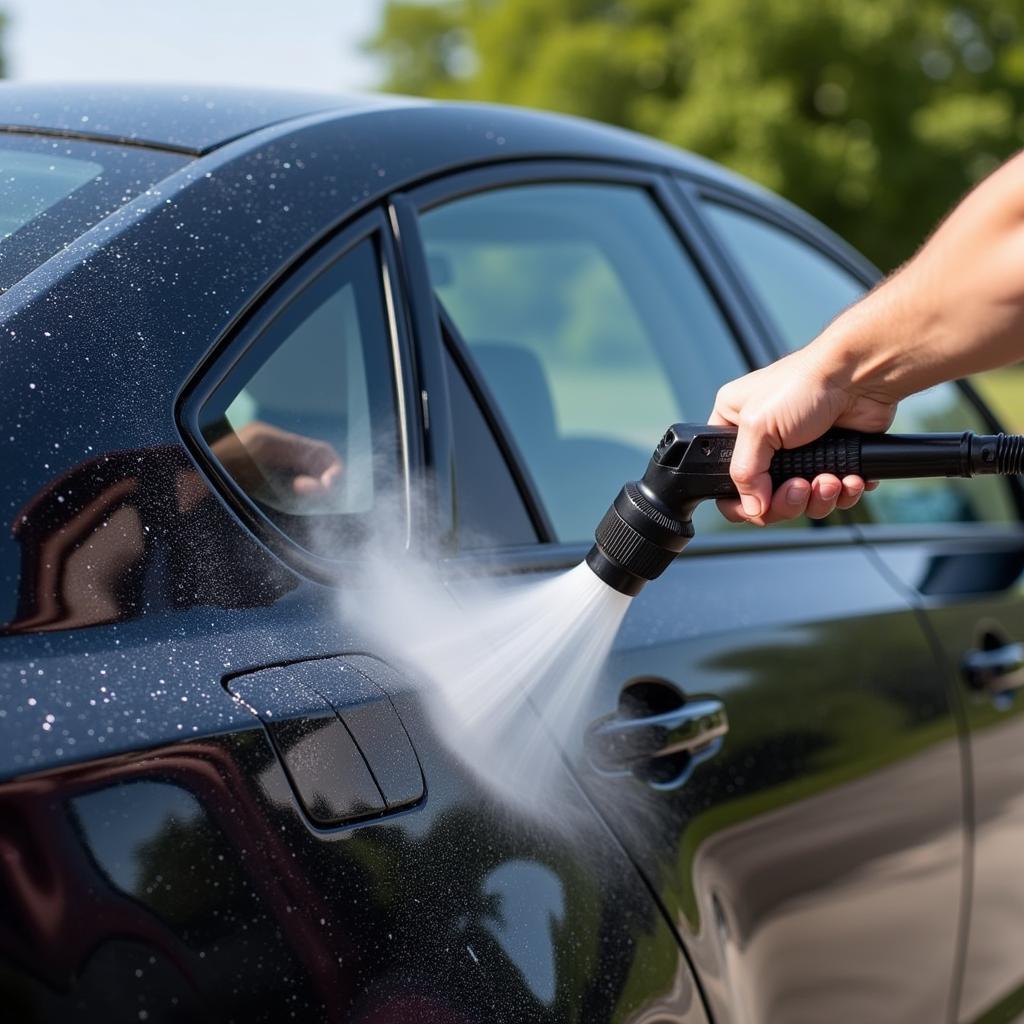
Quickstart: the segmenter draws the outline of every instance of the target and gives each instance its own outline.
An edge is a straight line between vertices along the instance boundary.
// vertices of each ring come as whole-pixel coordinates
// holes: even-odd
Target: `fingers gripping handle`
[[[851,432],[841,432],[836,431],[825,435],[812,443],[793,449],[784,449],[777,452],[771,462],[770,473],[774,488],[793,477],[811,480],[824,473],[833,474],[841,479],[848,475],[862,476],[862,435]]]

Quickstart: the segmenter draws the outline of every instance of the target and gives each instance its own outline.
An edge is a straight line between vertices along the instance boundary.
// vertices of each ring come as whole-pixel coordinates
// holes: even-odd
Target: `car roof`
[[[437,102],[413,97],[377,94],[351,94],[209,85],[71,82],[29,83],[0,81],[0,132],[44,134],[126,144],[200,156],[261,130],[311,116],[342,119],[367,113],[381,118],[371,131],[388,132],[396,110],[427,109],[426,120],[436,127],[459,128],[484,116],[494,130],[481,137],[479,159],[487,160],[504,130],[514,131],[522,143],[533,139],[546,155],[633,161],[681,170],[766,198],[775,198],[751,182],[702,157],[632,131],[576,117],[516,107],[468,102]]]
[[[396,101],[388,97],[277,90],[243,87],[113,83],[34,83],[0,82],[0,130],[55,134],[149,146],[198,156],[261,128],[306,115],[328,111],[349,112],[393,105]]]
[[[545,136],[550,156],[567,155],[634,160],[690,170],[714,179],[728,178],[746,189],[751,185],[708,160],[634,132],[575,117],[517,107],[465,102],[438,102],[411,97],[379,94],[349,94],[206,85],[69,82],[34,83],[0,82],[0,132],[46,134],[135,145],[200,156],[259,130],[314,115],[342,118],[370,113],[387,114],[401,108],[430,108],[432,124],[460,123],[484,113],[495,129],[487,138],[498,138],[505,126],[520,134]],[[564,141],[564,146],[549,146],[552,131]],[[482,148],[495,149],[493,141]]]

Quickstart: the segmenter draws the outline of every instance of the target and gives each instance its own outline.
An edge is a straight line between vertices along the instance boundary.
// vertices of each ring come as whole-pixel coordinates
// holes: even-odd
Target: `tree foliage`
[[[636,129],[717,160],[779,192],[818,216],[886,269],[905,259],[958,197],[1018,147],[1024,128],[1024,0],[642,0],[388,0],[379,32],[366,46],[381,59],[385,88],[418,95],[503,102],[572,113]]]

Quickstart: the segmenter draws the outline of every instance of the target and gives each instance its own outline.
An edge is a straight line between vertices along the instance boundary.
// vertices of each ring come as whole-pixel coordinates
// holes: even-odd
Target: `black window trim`
[[[694,228],[702,222],[678,186],[678,175],[589,159],[585,160],[515,160],[457,172],[428,180],[390,197],[391,207],[400,206],[405,218],[470,195],[521,185],[584,182],[640,187],[648,191],[708,290],[747,365],[752,368],[770,361],[775,355],[765,344],[762,324],[748,312],[741,291],[723,267],[726,263],[705,236],[707,231]],[[441,562],[461,573],[525,573],[560,570],[579,563],[589,544],[540,540],[537,544],[460,553],[439,551]],[[687,556],[794,549],[850,544],[855,534],[841,523],[824,530],[813,524],[805,528],[724,533],[697,537],[687,550]],[[422,322],[422,309],[425,304],[438,325],[437,344],[441,346],[441,315],[431,287],[428,299],[421,288],[410,300],[419,302],[420,311],[411,315]],[[513,442],[504,449],[505,457],[517,460],[519,468],[513,477],[529,510],[532,496],[519,483],[531,479]],[[464,367],[473,392],[480,397],[489,394],[470,361]],[[481,405],[481,410],[491,424],[501,424],[500,413]],[[436,489],[450,493],[454,480],[443,472]],[[425,274],[426,260],[421,251],[416,255],[420,272]],[[441,348],[431,358],[441,359]]]
[[[869,290],[877,285],[884,277],[881,271],[840,238],[799,210],[794,215],[782,201],[760,201],[721,185],[691,181],[681,173],[677,178],[695,199],[695,213],[709,237],[709,245],[728,272],[737,289],[757,311],[758,320],[763,322],[766,339],[773,349],[773,358],[780,358],[789,352],[770,317],[704,212],[702,203],[716,203],[760,219],[797,238],[845,270]],[[906,540],[913,536],[928,540],[940,535],[962,537],[982,531],[1000,532],[1012,537],[1015,531],[997,523],[903,524],[874,523],[855,520],[855,526],[872,542],[886,543]],[[1003,431],[1002,425],[968,380],[961,379],[953,382],[991,431]],[[1024,482],[1021,477],[1010,477],[1008,484],[1022,529],[1024,529]]]
[[[441,303],[436,302],[445,347],[463,375],[468,388],[492,434],[537,535],[537,543],[544,545],[557,543],[555,532],[526,461],[490,389],[478,368],[460,332]]]
[[[314,280],[366,240],[374,241],[388,334],[403,488],[406,548],[416,546],[421,525],[417,518],[417,502],[413,500],[413,482],[423,460],[415,368],[393,239],[384,210],[376,207],[354,220],[287,269],[237,324],[218,341],[189,377],[176,400],[176,418],[182,440],[199,469],[235,518],[288,565],[316,581],[335,584],[358,559],[351,556],[331,560],[305,549],[281,530],[249,497],[224,470],[203,437],[199,425],[202,406],[282,310],[295,300]]]

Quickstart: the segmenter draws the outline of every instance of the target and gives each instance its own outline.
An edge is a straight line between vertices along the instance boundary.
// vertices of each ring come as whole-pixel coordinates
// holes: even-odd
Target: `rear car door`
[[[894,481],[867,495],[856,511],[857,527],[877,558],[923,608],[970,727],[971,826],[973,841],[963,985],[958,1012],[959,1021],[1016,1019],[1024,1010],[1024,968],[1019,939],[1024,930],[1024,886],[1019,869],[1024,818],[1024,721],[1016,691],[1024,682],[1024,599],[1021,588],[1024,553],[1019,481],[983,477],[972,480]],[[783,348],[800,346],[844,306],[856,299],[873,278],[852,255],[792,223],[771,220],[768,212],[721,199],[704,207],[719,238],[746,278]],[[993,431],[1000,427],[970,388],[950,382],[903,401],[892,429],[907,431]]]
[[[946,1018],[956,969],[964,843],[961,748],[952,693],[907,594],[845,526],[802,523],[766,533],[730,527],[706,507],[697,520],[697,539],[662,578],[635,598],[567,753],[581,783],[630,851],[675,922],[700,978],[716,1021],[933,1021]],[[623,481],[640,475],[653,445],[668,422],[706,420],[717,386],[761,357],[761,334],[749,308],[718,270],[684,195],[653,174],[597,165],[536,164],[479,171],[431,184],[399,201],[400,220],[422,243],[449,355],[470,389],[520,487],[538,542],[524,545],[522,525],[461,532],[459,511],[481,500],[459,467],[459,447],[473,444],[456,424],[451,525],[460,568],[551,573],[578,563],[598,520]],[[690,706],[707,718],[707,743],[635,766],[610,764],[587,746],[586,723],[649,716]]]
[[[413,541],[407,482],[421,467],[423,422],[388,222],[376,209],[303,260],[185,382],[138,372],[134,403],[123,402],[126,354],[88,341],[42,378],[30,352],[5,350],[5,380],[43,400],[19,413],[25,432],[16,474],[6,480],[17,513],[3,553],[15,570],[0,654],[0,990],[12,1020],[241,1020],[430,1021],[622,1021],[644,1013],[700,1024],[707,1020],[671,929],[617,842],[593,815],[586,858],[571,841],[493,803],[439,740],[408,680],[378,658],[370,638],[339,612],[338,593],[360,592],[358,544],[372,518],[396,522],[393,553],[400,559]],[[91,289],[71,280],[63,296],[40,295],[45,325],[53,307],[88,324],[101,323],[118,259],[100,248],[89,260]],[[88,429],[88,449],[53,442],[59,411],[71,405]],[[10,329],[44,338],[30,305]],[[189,203],[179,200],[173,221],[189,223]],[[138,242],[180,253],[157,234]],[[42,486],[17,492],[13,483],[42,477]]]

